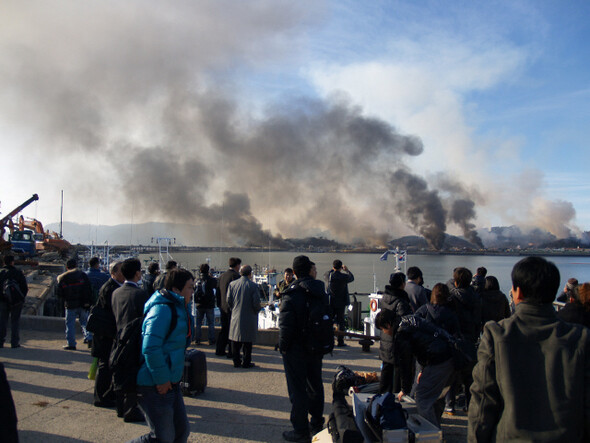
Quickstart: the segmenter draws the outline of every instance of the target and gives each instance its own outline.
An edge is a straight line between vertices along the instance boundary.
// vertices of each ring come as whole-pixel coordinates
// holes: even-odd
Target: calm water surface
[[[422,255],[421,255],[408,256],[406,267],[417,266],[424,272],[425,286],[430,288],[438,282],[445,282],[451,278],[453,269],[460,266],[468,267],[473,273],[479,265],[486,267],[489,275],[497,276],[503,292],[508,293],[511,286],[510,275],[513,265],[523,257],[489,256]],[[320,276],[331,268],[333,259],[340,259],[351,270],[356,280],[348,286],[351,292],[365,293],[373,291],[374,280],[379,291],[384,288],[395,265],[395,260],[390,257],[388,261],[379,261],[379,254],[356,254],[308,253],[309,258],[315,262]],[[187,269],[197,269],[201,263],[209,262],[211,267],[221,270],[226,270],[229,257],[236,256],[241,258],[243,264],[265,266],[269,264],[280,272],[287,267],[291,267],[293,258],[300,253],[285,252],[228,252],[207,251],[194,253],[177,253],[172,257]],[[581,282],[590,281],[590,257],[547,257],[547,259],[554,262],[560,271],[561,280],[560,289],[564,286],[568,278],[575,277]],[[158,258],[143,253],[139,258],[143,261]]]

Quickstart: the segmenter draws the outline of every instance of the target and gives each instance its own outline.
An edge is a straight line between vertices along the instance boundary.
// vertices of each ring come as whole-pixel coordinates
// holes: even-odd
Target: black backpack
[[[199,305],[204,303],[205,302],[206,294],[204,286],[205,286],[205,280],[201,279],[199,279],[195,285],[194,300],[196,305]]]
[[[113,385],[115,390],[128,393],[136,391],[136,381],[139,370],[143,362],[142,349],[142,327],[144,316],[135,319],[130,322],[122,329],[118,332],[109,359],[109,364],[113,374]],[[165,339],[168,339],[177,324],[178,316],[174,303],[163,303],[170,307],[172,315],[170,327]]]
[[[24,302],[25,296],[21,291],[19,283],[13,279],[7,276],[6,275],[2,283],[2,296],[3,300],[7,302],[9,306],[15,306]]]
[[[306,351],[311,354],[318,355],[324,355],[332,352],[334,347],[334,326],[332,310],[325,296],[324,298],[311,297],[309,290],[305,290],[306,310],[306,319],[304,333],[306,337]]]

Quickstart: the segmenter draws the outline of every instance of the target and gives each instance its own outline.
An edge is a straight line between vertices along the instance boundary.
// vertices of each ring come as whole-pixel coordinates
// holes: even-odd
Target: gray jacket
[[[468,441],[473,442],[503,441],[570,442],[590,441],[590,329],[559,320],[551,304],[538,306],[523,302],[518,304],[514,315],[497,323],[493,322],[486,323],[478,353],[478,362],[473,371],[472,396],[469,407]]]
[[[242,276],[238,280],[232,281],[229,285],[227,293],[227,299],[228,305],[231,311],[231,319],[229,333],[229,339],[232,341],[245,342],[255,342],[258,328],[258,314],[261,308],[259,286],[246,277]]]
[[[429,298],[428,290],[422,286],[417,284],[410,280],[408,280],[405,287],[405,290],[409,297],[410,304],[413,312],[417,311],[419,307],[428,304]]]

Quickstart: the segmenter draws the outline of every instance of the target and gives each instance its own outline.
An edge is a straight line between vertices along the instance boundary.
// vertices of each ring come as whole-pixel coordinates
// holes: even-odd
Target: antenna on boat
[[[60,239],[63,238],[63,190],[61,190],[61,197],[60,216],[60,230],[59,235]]]

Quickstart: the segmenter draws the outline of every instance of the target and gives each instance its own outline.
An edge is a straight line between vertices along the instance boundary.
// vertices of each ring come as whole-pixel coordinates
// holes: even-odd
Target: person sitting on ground
[[[557,316],[560,319],[572,323],[581,324],[587,327],[590,327],[590,283],[586,283],[577,286],[574,290],[568,292],[569,296],[569,299],[566,305],[558,311]]]
[[[389,284],[385,288],[381,301],[381,310],[389,310],[395,315],[395,325],[398,325],[401,317],[412,314],[409,297],[405,291],[405,274],[400,272],[391,274]],[[380,392],[397,392],[401,390],[401,384],[400,371],[395,371],[393,359],[385,358],[393,347],[393,343],[396,328],[395,327],[392,335],[384,334],[380,340],[380,354],[384,362],[380,382]],[[412,361],[403,360],[403,364],[407,365],[410,372],[412,371]],[[384,349],[382,354],[381,348]]]
[[[499,321],[510,316],[511,312],[508,300],[505,294],[500,290],[497,278],[493,276],[487,276],[485,280],[485,289],[481,292],[482,304],[482,320],[481,328],[488,321]]]
[[[579,283],[577,279],[575,278],[569,278],[564,288],[562,293],[556,298],[556,301],[563,303],[567,303],[569,301],[570,297],[570,292],[574,291],[578,285]]]

